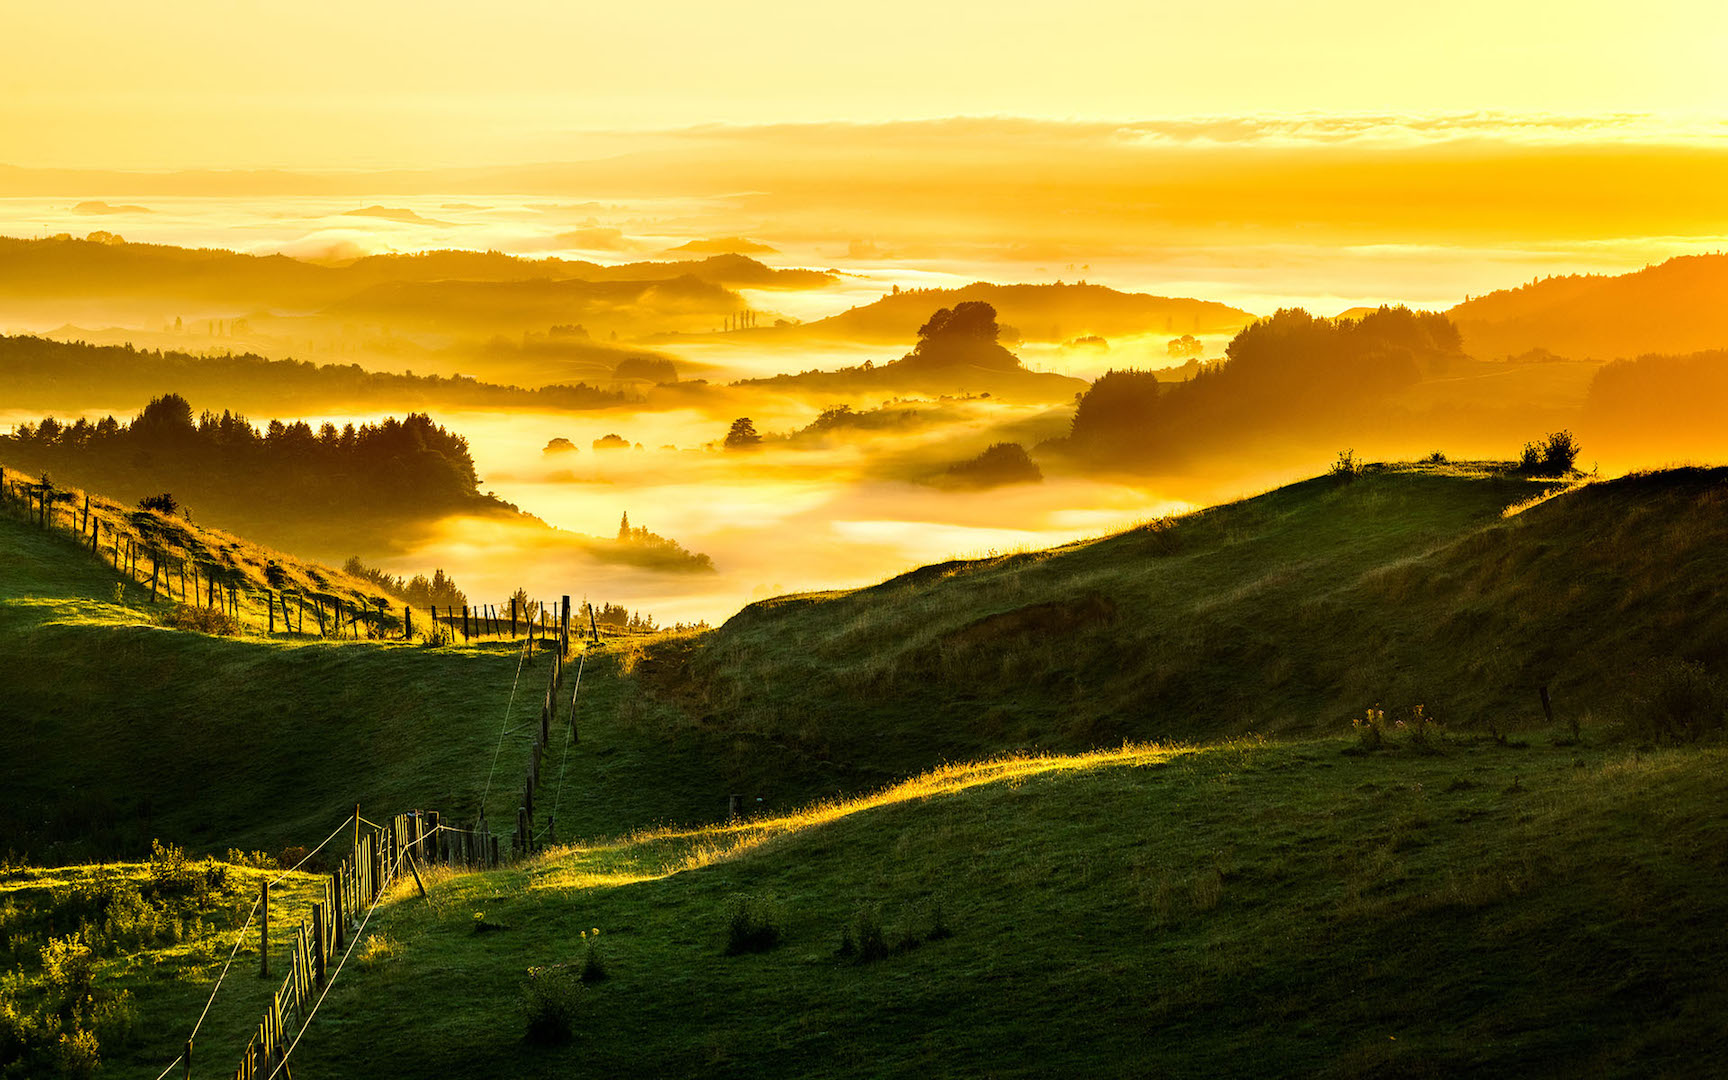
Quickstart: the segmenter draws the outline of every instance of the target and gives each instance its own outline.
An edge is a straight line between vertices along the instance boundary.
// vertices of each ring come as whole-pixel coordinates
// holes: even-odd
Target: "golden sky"
[[[561,0],[343,0],[179,0],[147,5],[110,0],[7,5],[8,62],[0,71],[0,163],[67,168],[356,168],[456,166],[592,158],[615,150],[612,134],[714,123],[873,122],[952,116],[1011,116],[1068,120],[1327,115],[1641,116],[1650,128],[1719,140],[1728,100],[1719,65],[1728,51],[1728,4],[1455,0],[1442,6],[1386,4],[1381,0],[1219,0],[1181,5],[1133,0],[968,3],[892,0],[853,5],[788,2],[610,4]]]

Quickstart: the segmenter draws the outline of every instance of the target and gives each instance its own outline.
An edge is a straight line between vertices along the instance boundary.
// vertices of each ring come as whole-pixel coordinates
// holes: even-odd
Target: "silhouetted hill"
[[[727,254],[669,263],[637,262],[615,266],[556,259],[527,259],[495,252],[447,251],[366,257],[344,265],[324,265],[278,255],[259,256],[230,251],[74,238],[64,235],[41,239],[0,238],[0,314],[33,322],[142,320],[153,326],[166,314],[217,309],[236,314],[255,311],[304,311],[367,304],[366,291],[411,284],[443,283],[463,303],[463,285],[547,282],[636,283],[639,291],[659,282],[675,292],[693,282],[720,289],[731,284],[758,288],[820,288],[835,281],[829,273],[800,269],[776,270],[743,255]],[[714,298],[728,310],[744,305],[737,298],[717,293]],[[478,288],[478,303],[492,302],[496,295]]]
[[[51,340],[35,336],[0,336],[0,398],[14,408],[65,409],[84,403],[139,401],[165,391],[225,402],[232,408],[256,411],[290,408],[327,409],[348,406],[403,408],[473,406],[542,409],[588,409],[617,405],[632,400],[630,393],[581,382],[528,389],[480,381],[466,376],[416,375],[369,371],[356,365],[314,364],[291,359],[273,360],[250,353],[196,356],[183,352]],[[638,365],[651,364],[654,358],[639,358]]]
[[[1450,372],[1463,361],[1457,330],[1444,315],[1386,306],[1358,320],[1314,318],[1302,309],[1285,309],[1244,329],[1230,342],[1225,360],[1205,366],[1190,380],[1163,385],[1152,371],[1112,371],[1099,378],[1077,404],[1070,437],[1048,445],[1091,465],[1165,471],[1205,462],[1234,462],[1240,468],[1245,458],[1361,436],[1366,416],[1383,413],[1392,395],[1414,386],[1437,371]]]
[[[664,262],[644,261],[607,265],[584,260],[528,259],[493,251],[440,250],[419,253],[374,255],[356,260],[343,269],[357,282],[466,280],[475,281],[521,281],[538,279],[600,281],[662,281],[688,277],[715,284],[792,289],[825,287],[837,280],[832,273],[796,268],[778,270],[737,252],[720,252],[704,258]]]
[[[1633,273],[1618,276],[1578,275],[1551,278],[1473,298],[1449,310],[1463,336],[1466,351],[1480,358],[1519,354],[1542,347],[1564,356],[1605,360],[1656,352],[1683,353],[1728,346],[1728,255],[1680,256]]]
[[[644,319],[659,322],[694,319],[704,326],[714,321],[711,312],[744,305],[743,300],[726,288],[688,275],[665,281],[618,280],[593,282],[581,280],[471,281],[400,281],[372,286],[323,310],[325,315],[336,318],[369,321],[407,329],[493,333],[539,329],[558,324]]]
[[[913,350],[896,360],[880,365],[868,361],[862,365],[830,371],[813,371],[742,381],[734,385],[843,392],[882,392],[939,395],[960,393],[987,394],[1013,401],[1067,401],[1087,387],[1085,380],[1027,370],[1017,356],[997,342],[1000,330],[995,311],[987,302],[973,300],[938,310],[914,330],[918,339]]]
[[[761,333],[858,341],[904,341],[912,335],[934,309],[974,301],[991,304],[1003,324],[1014,328],[1024,340],[1060,342],[1087,335],[1118,336],[1137,334],[1232,333],[1255,320],[1252,314],[1217,302],[1122,292],[1097,284],[997,284],[978,282],[960,288],[900,291],[868,304],[793,328],[779,328]]]
[[[1650,355],[1609,363],[1598,370],[1590,386],[1579,428],[1588,445],[1611,454],[1648,460],[1721,460],[1728,452],[1728,424],[1724,424],[1724,409],[1728,404],[1728,350],[1715,350],[1680,356]]]

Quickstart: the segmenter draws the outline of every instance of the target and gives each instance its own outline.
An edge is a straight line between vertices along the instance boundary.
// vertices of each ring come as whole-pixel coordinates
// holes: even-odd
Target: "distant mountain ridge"
[[[1012,327],[1023,340],[1060,342],[1087,335],[1108,337],[1152,333],[1186,334],[1231,333],[1255,321],[1256,315],[1218,302],[1121,291],[1093,283],[1001,284],[979,281],[959,288],[903,290],[840,313],[791,328],[779,327],[747,332],[753,335],[772,335],[872,342],[900,342],[911,338],[932,310],[976,301],[991,304],[1005,326]]]
[[[1574,275],[1547,278],[1467,300],[1448,311],[1463,335],[1466,351],[1483,359],[1524,353],[1540,347],[1567,357],[1606,360],[1655,352],[1687,353],[1728,346],[1728,254],[1679,256],[1625,275]]]
[[[62,298],[84,305],[108,298],[154,310],[164,302],[220,304],[235,308],[314,309],[337,304],[369,288],[398,284],[560,281],[653,283],[692,279],[714,286],[743,285],[755,288],[819,288],[835,281],[824,271],[773,268],[744,255],[724,254],[673,262],[637,262],[613,266],[584,261],[524,258],[494,251],[441,250],[409,255],[375,255],[340,264],[316,263],[279,254],[256,255],[221,249],[92,240],[62,236],[39,239],[0,238],[0,288],[19,310]]]

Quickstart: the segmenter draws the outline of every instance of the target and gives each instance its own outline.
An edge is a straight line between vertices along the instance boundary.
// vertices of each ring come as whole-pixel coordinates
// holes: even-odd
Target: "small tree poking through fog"
[[[729,450],[745,450],[759,448],[762,438],[755,428],[751,418],[742,417],[735,420],[724,440],[724,447]]]

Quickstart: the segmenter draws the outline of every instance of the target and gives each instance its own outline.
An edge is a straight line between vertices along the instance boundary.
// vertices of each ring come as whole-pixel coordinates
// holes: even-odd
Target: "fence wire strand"
[[[509,724],[509,720],[522,668],[526,660],[528,647],[532,643],[530,638],[520,652],[518,668],[513,679],[510,697],[507,703],[507,708],[486,784],[480,803],[480,812],[483,821],[486,813],[486,801],[489,796],[490,787],[495,776],[498,759]]]
[[[561,798],[570,751],[574,741],[575,714],[579,697],[580,685],[585,659],[585,652],[579,656],[578,670],[575,677],[571,699],[571,715],[569,727],[566,731],[566,741],[561,763],[559,780],[553,812],[550,821],[555,822],[561,803]],[[553,827],[549,823],[548,832]]]

